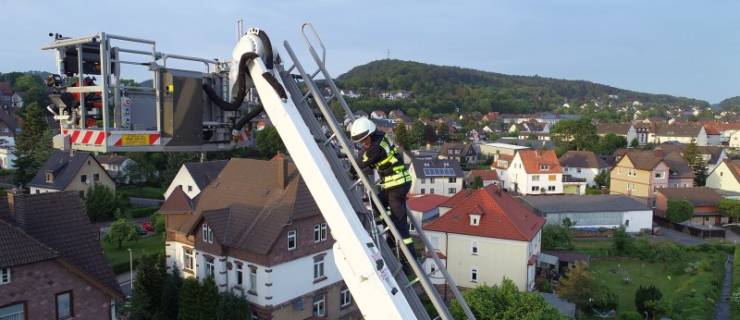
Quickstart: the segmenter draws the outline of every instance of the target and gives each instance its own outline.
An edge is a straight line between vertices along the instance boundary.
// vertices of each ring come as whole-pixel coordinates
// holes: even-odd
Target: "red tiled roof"
[[[164,202],[158,211],[162,214],[175,214],[192,213],[194,208],[192,201],[182,189],[182,186],[177,186],[169,196]]]
[[[524,166],[526,172],[530,174],[545,173],[562,173],[559,161],[554,151],[552,150],[544,150],[525,149],[519,150],[517,152]],[[541,170],[541,165],[548,165],[548,170]]]
[[[496,171],[492,170],[481,170],[475,169],[477,170],[471,170],[469,175],[472,180],[476,177],[481,177],[482,181],[493,180],[497,180],[499,179],[497,174]]]
[[[474,190],[468,189],[463,189],[451,197],[446,201],[440,204],[439,206],[442,207],[452,208],[462,203]]]
[[[469,235],[483,237],[524,241],[531,241],[543,226],[546,221],[508,193],[502,192],[494,184],[474,191],[458,205],[437,219],[423,226],[425,230]],[[477,226],[470,225],[469,215],[472,211],[480,215],[480,220]]]
[[[451,198],[446,196],[435,194],[428,194],[424,195],[411,197],[406,202],[407,206],[410,210],[422,212],[426,212],[435,208],[439,207],[439,205],[445,202]]]
[[[740,123],[736,123],[732,122],[732,123],[713,121],[704,121],[704,127],[707,134],[719,134],[724,131],[729,130],[740,130]]]

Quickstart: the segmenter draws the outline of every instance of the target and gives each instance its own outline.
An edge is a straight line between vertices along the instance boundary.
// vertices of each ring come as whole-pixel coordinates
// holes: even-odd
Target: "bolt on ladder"
[[[341,108],[340,112],[349,120],[354,120],[354,115],[325,67],[326,50],[317,33],[311,24],[303,23],[301,30],[310,54],[318,67],[315,72],[307,74],[288,42],[284,40],[284,46],[293,64],[287,69],[279,69],[283,82],[290,93],[303,118],[322,150],[356,211],[364,215],[363,220],[371,233],[385,260],[418,318],[423,319],[430,319],[413,285],[418,282],[431,301],[441,319],[452,319],[449,309],[429,278],[406,246],[402,244],[400,233],[379,199],[372,182],[360,169],[356,159],[354,149],[344,133],[344,126],[338,122],[329,102],[337,100]],[[449,274],[436,253],[437,252],[426,236],[419,221],[410,219],[424,246],[430,254],[439,272],[468,319],[476,319],[459,291],[454,280]],[[408,262],[416,278],[410,282],[402,271],[401,262],[394,257],[391,249],[384,240],[383,236],[391,236],[394,240],[396,247]],[[378,233],[373,214],[363,202],[363,193],[358,190],[360,186],[367,192],[369,202],[375,205],[387,227]],[[320,73],[331,94],[325,97],[314,79]],[[350,181],[348,174],[347,161],[358,175],[358,180]],[[320,57],[305,31],[310,32],[321,48]],[[311,106],[310,99],[314,102],[319,112],[315,112]],[[294,69],[299,72],[298,77],[291,74]],[[302,90],[300,80],[307,90]]]

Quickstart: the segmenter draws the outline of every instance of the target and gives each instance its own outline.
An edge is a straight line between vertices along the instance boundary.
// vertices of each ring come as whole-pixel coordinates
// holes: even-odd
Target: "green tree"
[[[667,202],[666,217],[670,220],[677,223],[683,222],[691,218],[693,214],[694,207],[690,202],[680,199],[682,200],[668,200]]]
[[[705,186],[708,174],[706,164],[702,159],[702,155],[699,150],[697,145],[692,141],[683,151],[683,158],[687,161],[689,165],[692,169],[695,176],[694,178],[694,182],[696,186]]]
[[[200,297],[201,293],[201,286],[197,279],[191,278],[186,278],[182,283],[179,296],[178,304],[179,308],[177,320],[201,320],[200,305],[201,301]]]
[[[562,225],[550,224],[546,224],[542,231],[542,239],[541,241],[543,249],[550,250],[572,250],[574,247],[572,241],[573,234],[569,227]]]
[[[570,302],[576,304],[577,308],[584,309],[590,305],[593,296],[596,290],[596,283],[593,276],[589,270],[586,262],[582,261],[578,261],[570,267],[564,277],[562,277],[556,287],[556,292],[558,296]]]
[[[137,240],[139,237],[135,225],[123,218],[121,218],[111,224],[109,228],[108,232],[105,236],[105,240],[117,245],[118,250],[122,250],[122,245],[124,241],[128,241]]]
[[[267,158],[271,158],[279,152],[287,153],[285,147],[278,133],[276,128],[273,126],[265,126],[265,128],[257,132],[255,140],[257,150],[259,151],[262,157]]]
[[[651,285],[646,287],[640,286],[637,290],[635,294],[635,305],[638,311],[642,314],[647,314],[649,319],[654,319],[658,316],[660,311],[658,303],[662,298],[662,293],[653,285]]]
[[[598,138],[595,126],[591,123],[591,119],[584,117],[582,117],[577,120],[563,120],[556,123],[551,130],[551,135],[556,145],[567,150],[593,150],[598,142]]]
[[[601,188],[609,188],[610,186],[610,172],[607,170],[605,170],[600,172],[595,176],[594,181],[600,189]]]
[[[406,150],[410,150],[410,148],[413,144],[410,134],[407,129],[404,123],[400,122],[395,126],[394,130],[395,138],[395,142]]]
[[[718,211],[724,215],[735,221],[740,220],[740,200],[728,199],[721,199],[718,205]]]
[[[218,289],[214,281],[211,277],[207,277],[207,278],[203,280],[202,286],[200,290],[199,301],[199,314],[201,315],[201,319],[211,318],[212,316],[217,314],[220,300],[220,297]]]
[[[251,319],[252,317],[248,302],[245,297],[237,296],[230,293],[222,293],[220,299],[218,310],[216,317],[217,320],[234,320]]]
[[[424,127],[424,131],[423,138],[424,142],[428,144],[434,144],[437,142],[437,138],[434,127],[430,125],[425,125]]]
[[[483,182],[482,177],[478,176],[476,176],[471,186],[472,189],[479,189],[483,187]]]
[[[627,147],[627,142],[625,137],[618,136],[613,133],[608,133],[603,137],[599,139],[598,147],[594,150],[597,154],[606,155],[610,155],[614,153],[618,149]]]
[[[52,134],[49,128],[43,113],[44,112],[38,103],[31,103],[23,108],[25,111],[22,116],[22,124],[21,132],[17,135],[15,149],[15,154],[17,158],[15,162],[16,169],[13,174],[13,180],[16,185],[25,186],[36,174],[38,170],[51,154],[52,150]]]
[[[624,227],[619,227],[621,228],[616,229],[614,233],[612,247],[618,255],[622,255],[628,252],[632,247],[632,239],[628,233],[626,232]]]
[[[448,125],[444,122],[439,123],[439,124],[436,129],[436,133],[439,139],[445,142],[449,141],[450,137],[449,133],[449,129]]]
[[[113,191],[104,185],[97,184],[88,190],[85,201],[86,201],[87,214],[92,221],[100,221],[114,218],[116,212],[120,206],[120,201]]]
[[[418,147],[424,143],[424,134],[425,126],[422,122],[417,120],[412,124],[410,137],[414,147]]]
[[[630,148],[638,148],[640,146],[639,143],[639,142],[637,138],[633,138],[629,145]]]
[[[477,319],[483,320],[494,319],[543,319],[547,320],[566,319],[543,300],[545,299],[535,293],[525,292],[520,292],[514,283],[509,279],[504,279],[500,286],[492,286],[482,285],[475,288],[464,291],[463,294],[464,299]],[[455,319],[467,319],[456,300],[450,306],[450,311]]]
[[[160,256],[156,255],[146,255],[141,257],[136,270],[136,277],[134,281],[134,286],[131,304],[131,319],[138,320],[152,319],[160,310],[162,303],[163,289],[166,271],[159,265]]]
[[[178,318],[179,307],[178,300],[180,291],[183,282],[178,268],[174,267],[172,274],[166,274],[166,276],[162,293],[160,313],[160,319],[173,320],[177,320]]]

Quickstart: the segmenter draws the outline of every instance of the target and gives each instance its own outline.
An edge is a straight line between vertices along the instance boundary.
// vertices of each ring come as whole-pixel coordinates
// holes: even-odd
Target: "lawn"
[[[136,197],[158,199],[163,199],[163,195],[166,190],[164,188],[160,188],[145,186],[126,185],[128,186],[121,186],[116,188],[116,193],[124,197]]]
[[[135,268],[138,258],[144,255],[155,254],[164,250],[163,234],[158,235],[156,234],[142,238],[137,241],[132,241],[124,242],[121,250],[118,250],[116,244],[103,240],[102,244],[106,257],[111,264],[115,273],[118,274],[126,272],[129,270],[129,255],[128,248],[131,248],[133,252],[134,266]]]
[[[632,257],[619,257],[611,256],[612,241],[603,241],[579,239],[573,241],[576,250],[592,256],[589,268],[596,280],[603,283],[618,295],[618,312],[636,311],[634,300],[635,293],[639,286],[655,285],[663,295],[663,299],[671,302],[673,319],[712,319],[714,315],[715,301],[719,296],[719,290],[724,274],[724,262],[727,253],[717,249],[715,245],[704,245],[696,247],[679,247],[682,253],[680,258],[669,261]],[[662,241],[650,241],[654,247],[667,244]]]

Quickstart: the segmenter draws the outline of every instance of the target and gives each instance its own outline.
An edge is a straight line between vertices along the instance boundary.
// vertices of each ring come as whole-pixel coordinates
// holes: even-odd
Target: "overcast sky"
[[[54,71],[53,55],[39,48],[49,42],[48,32],[57,32],[67,36],[79,36],[100,31],[155,40],[159,51],[212,58],[228,58],[235,41],[235,20],[242,17],[246,26],[257,26],[267,31],[276,47],[282,51],[282,40],[288,40],[296,51],[306,52],[298,29],[303,22],[310,21],[315,25],[328,49],[328,65],[333,75],[337,76],[355,66],[386,57],[389,50],[391,58],[445,65],[452,65],[510,74],[533,75],[592,81],[634,90],[699,98],[714,103],[740,93],[740,1],[720,0],[705,1],[629,0],[449,1],[340,1],[336,0],[304,1],[272,0],[198,1],[192,0],[164,1],[0,0],[2,15],[0,34],[0,72],[34,70]]]

